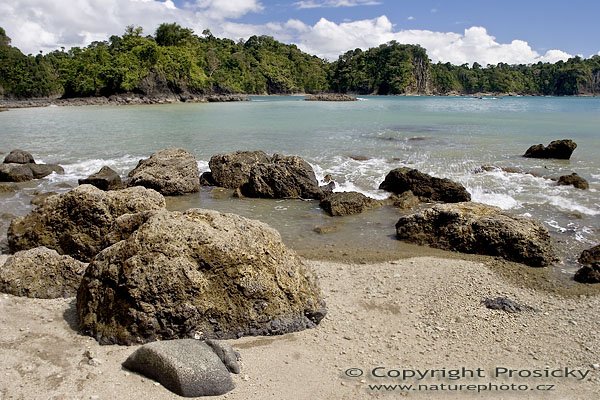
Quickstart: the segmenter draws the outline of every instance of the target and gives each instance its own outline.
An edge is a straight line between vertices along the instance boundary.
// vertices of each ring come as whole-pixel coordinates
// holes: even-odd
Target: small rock
[[[503,310],[510,313],[514,313],[524,311],[535,311],[532,307],[521,305],[505,297],[498,297],[494,299],[487,298],[481,301],[485,306],[490,309],[494,309]]]

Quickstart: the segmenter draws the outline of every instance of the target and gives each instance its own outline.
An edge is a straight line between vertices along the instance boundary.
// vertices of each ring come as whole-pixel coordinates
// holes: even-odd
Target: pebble
[[[591,367],[596,370],[600,369],[600,364],[596,363],[594,364],[592,364]]]

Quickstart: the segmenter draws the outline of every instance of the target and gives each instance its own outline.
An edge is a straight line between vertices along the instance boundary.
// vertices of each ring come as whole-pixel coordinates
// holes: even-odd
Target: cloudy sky
[[[263,34],[270,35],[284,42],[297,44],[304,51],[333,60],[345,51],[359,47],[365,49],[393,40],[403,43],[419,44],[426,48],[431,60],[460,64],[477,62],[481,64],[552,62],[575,55],[589,57],[600,52],[600,24],[596,22],[600,11],[600,2],[595,0],[445,0],[166,0],[13,0],[0,2],[0,24],[12,39],[12,44],[27,53],[47,52],[61,47],[84,46],[95,40],[106,40],[112,34],[122,34],[127,25],[143,26],[145,34],[152,34],[161,22],[176,22],[183,26],[192,28],[198,34],[208,27],[215,36],[236,39]]]

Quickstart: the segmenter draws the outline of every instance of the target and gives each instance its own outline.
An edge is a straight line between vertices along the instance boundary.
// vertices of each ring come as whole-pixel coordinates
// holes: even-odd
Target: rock
[[[558,180],[558,185],[571,185],[579,189],[589,189],[589,185],[587,181],[576,173],[573,173],[569,175],[560,176]]]
[[[62,297],[66,298],[75,296],[87,264],[65,255],[60,255],[54,250],[43,247],[38,247],[32,249],[18,252],[8,258],[4,266],[0,266],[0,291],[18,296],[49,299]]]
[[[338,93],[324,93],[320,94],[307,95],[305,98],[305,101],[357,101],[356,97],[350,95]]]
[[[211,339],[207,339],[205,342],[221,360],[230,372],[236,374],[240,374],[240,367],[238,361],[240,357],[239,353],[233,349],[231,345],[224,341],[217,340]]]
[[[472,172],[476,173],[489,172],[502,171],[508,173],[516,173],[527,174],[527,172],[525,172],[515,167],[505,167],[490,165],[482,165],[481,167],[477,168]]]
[[[514,313],[524,311],[534,311],[533,307],[522,305],[512,300],[505,297],[498,297],[493,299],[489,298],[484,299],[482,302],[487,308],[492,309],[502,310],[510,313]]]
[[[410,209],[420,204],[419,198],[414,195],[412,191],[408,191],[404,192],[399,195],[394,194],[388,198],[386,202],[397,208],[404,209]]]
[[[600,283],[600,262],[595,262],[590,265],[586,265],[581,268],[575,273],[574,280],[581,283],[587,283],[589,284]]]
[[[157,210],[165,208],[165,200],[161,195],[153,190],[137,187],[116,191],[105,192],[91,185],[82,185],[66,193],[49,197],[37,208],[27,215],[13,219],[8,230],[8,241],[11,252],[43,246],[56,250],[61,254],[66,254],[82,261],[88,261],[103,249],[122,239],[130,233],[131,226],[119,224],[119,217],[135,214],[150,210]],[[130,216],[130,220],[135,218]]]
[[[0,193],[11,193],[16,192],[19,188],[17,184],[10,182],[12,183],[0,183]]]
[[[397,239],[442,249],[467,253],[488,255],[501,257],[508,260],[525,264],[534,267],[546,267],[556,260],[555,252],[548,231],[538,222],[528,218],[509,215],[499,208],[476,203],[460,203],[456,204],[440,204],[413,214],[401,217],[396,225]]]
[[[208,172],[203,172],[200,176],[200,185],[203,186],[219,186],[215,180],[214,179],[211,172],[207,171]]]
[[[119,174],[108,166],[103,166],[99,171],[91,175],[86,178],[78,180],[79,185],[90,184],[104,191],[121,189],[123,185]]]
[[[224,394],[235,388],[229,372],[224,364],[208,345],[201,341],[190,339],[156,342],[143,345],[130,355],[124,363],[123,367],[160,382],[166,388],[179,396],[188,397],[215,396]]]
[[[557,140],[553,141],[546,147],[541,144],[531,146],[524,155],[524,157],[535,158],[541,158],[570,159],[571,156],[577,145],[576,143],[569,139],[564,139],[562,140]]]
[[[251,168],[248,182],[241,187],[242,194],[247,197],[272,198],[287,198],[320,199],[323,197],[323,192],[320,188],[314,172],[311,166],[299,156],[285,156],[276,154],[271,158],[271,162],[267,164],[256,164]]]
[[[600,244],[597,245],[589,249],[584,250],[581,254],[578,259],[578,262],[584,265],[595,263],[600,263]]]
[[[48,197],[58,194],[55,192],[45,192],[39,193],[41,192],[36,192],[35,194],[34,192],[34,197],[30,200],[30,204],[34,205],[35,206],[41,206],[46,200]]]
[[[187,193],[192,193],[200,191],[199,172],[197,162],[194,156],[184,149],[165,149],[154,153],[150,158],[140,161],[134,170],[129,173],[130,180],[127,186],[143,186],[147,188],[153,189],[164,195],[181,195]]]
[[[25,164],[31,169],[34,179],[39,179],[47,176],[53,173],[62,174],[64,173],[64,169],[60,165],[52,164]]]
[[[332,194],[336,186],[335,182],[331,181],[324,185],[320,185],[319,187],[323,194],[323,196],[326,196]]]
[[[379,187],[380,189],[399,194],[410,190],[421,199],[425,201],[439,201],[451,203],[470,201],[470,195],[462,185],[447,179],[442,179],[430,176],[415,169],[413,169],[403,167],[395,169],[388,173],[384,181]]]
[[[362,213],[364,211],[376,207],[381,206],[381,202],[357,192],[339,192],[327,195],[320,203],[319,206],[331,216],[342,216]]]
[[[315,226],[313,229],[314,232],[320,234],[327,234],[335,232],[339,229],[337,225],[318,225],[320,226]]]
[[[28,166],[28,164],[18,164],[14,163],[8,164],[0,164],[0,182],[23,182],[32,180],[34,178],[32,170]]]
[[[20,164],[35,163],[33,156],[28,152],[19,149],[15,149],[10,152],[4,159],[4,163],[13,163]]]
[[[77,307],[81,331],[96,338],[101,343],[132,344],[160,340],[190,337],[195,332],[202,332],[203,338],[234,338],[246,335],[270,335],[287,333],[313,327],[325,316],[323,300],[315,277],[294,252],[286,248],[277,232],[263,223],[231,214],[224,214],[210,210],[193,209],[183,212],[160,211],[153,215],[127,238],[102,251],[89,265],[77,295]]]
[[[225,154],[218,154],[211,157],[209,163],[212,179],[217,185],[225,188],[236,189],[248,182],[250,174],[250,170],[257,164],[264,164],[270,162],[270,157],[262,151],[237,151],[237,152]]]

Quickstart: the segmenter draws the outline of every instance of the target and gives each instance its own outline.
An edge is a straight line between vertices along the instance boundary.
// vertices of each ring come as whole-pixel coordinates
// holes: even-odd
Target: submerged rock
[[[90,184],[104,191],[121,189],[123,185],[119,174],[108,166],[103,166],[99,171],[91,175],[86,178],[78,180],[79,185]]]
[[[28,152],[19,149],[15,149],[10,152],[4,159],[4,163],[13,163],[20,164],[35,163],[33,156]]]
[[[383,204],[379,201],[371,198],[357,192],[338,192],[327,195],[320,203],[319,206],[331,216],[342,216],[362,213],[365,210],[380,206]]]
[[[224,394],[235,388],[230,373],[222,361],[209,345],[202,341],[189,339],[156,342],[147,344],[139,348],[123,362],[123,367],[160,382],[166,388],[179,396],[188,397],[215,396]]]
[[[524,155],[524,157],[533,158],[541,158],[546,159],[550,158],[559,159],[569,159],[577,146],[575,142],[569,139],[565,139],[561,140],[552,141],[547,147],[541,144],[533,145],[528,149]]]
[[[558,185],[570,185],[576,187],[574,188],[583,189],[589,189],[589,185],[587,181],[576,173],[572,173],[572,174],[559,177],[558,181]]]
[[[439,201],[451,203],[470,201],[470,195],[462,185],[445,178],[437,178],[413,169],[403,167],[392,170],[388,173],[384,181],[380,184],[379,189],[385,190],[396,194],[400,194],[410,190],[423,201]]]
[[[397,208],[404,209],[409,209],[413,208],[419,204],[420,204],[419,198],[413,194],[413,192],[409,190],[398,195],[394,194],[387,199],[386,202]]]
[[[442,249],[467,253],[496,256],[535,267],[546,267],[556,260],[556,254],[547,230],[538,222],[528,218],[509,215],[499,208],[476,203],[459,203],[457,204],[440,204],[413,214],[401,217],[396,225],[397,238],[401,240]]]
[[[0,267],[0,291],[18,296],[49,299],[62,297],[66,298],[75,296],[85,269],[87,265],[68,256],[59,254],[54,250],[43,247],[38,247],[33,249],[18,252],[8,257],[4,265]]]
[[[234,338],[246,335],[270,335],[287,333],[313,327],[325,316],[324,302],[315,277],[294,252],[286,248],[277,232],[264,223],[231,214],[224,214],[210,210],[193,209],[183,212],[158,211],[127,238],[102,251],[89,265],[77,295],[77,308],[82,332],[94,337],[101,343],[133,344],[159,340],[191,337],[197,331],[203,338]]]
[[[357,101],[357,97],[346,94],[338,93],[323,93],[319,94],[313,94],[305,96],[305,101]]]
[[[130,179],[128,185],[129,187],[136,186],[143,186],[150,189],[153,189],[164,195],[179,195],[196,192],[200,191],[199,173],[197,161],[191,153],[183,149],[172,149],[161,150],[153,154],[150,158],[140,161],[134,170],[131,171],[128,175]]]
[[[44,246],[83,261],[88,261],[103,249],[122,239],[136,229],[130,223],[136,220],[138,224],[147,216],[143,212],[162,209],[165,207],[165,199],[160,194],[153,190],[137,187],[116,191],[105,192],[91,185],[82,185],[66,193],[48,197],[40,206],[28,214],[13,220],[8,228],[8,241],[11,252]]]

